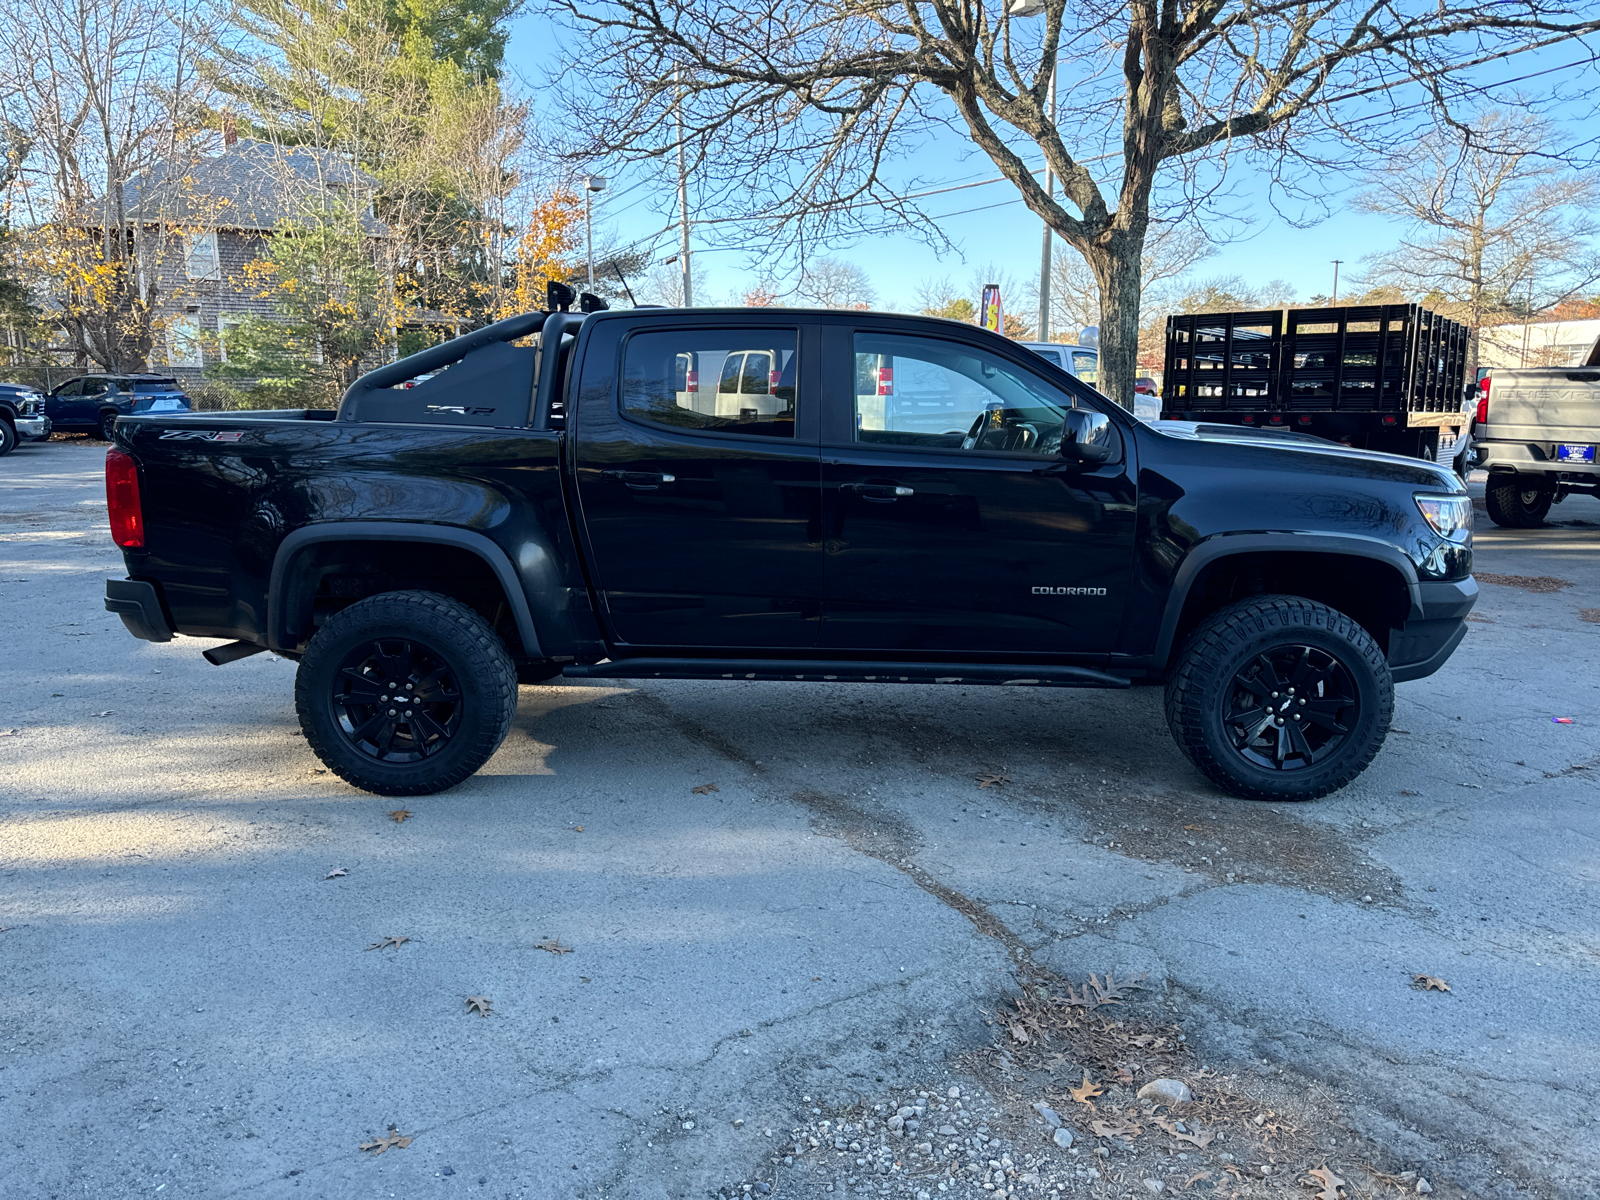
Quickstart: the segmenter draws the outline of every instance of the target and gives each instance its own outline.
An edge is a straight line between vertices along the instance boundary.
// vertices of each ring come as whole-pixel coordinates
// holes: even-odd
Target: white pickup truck
[[[1552,505],[1572,494],[1600,495],[1600,342],[1600,337],[1581,364],[1568,367],[1492,369],[1481,379],[1476,421],[1477,466],[1489,470],[1486,498],[1488,514],[1497,525],[1512,527],[1540,526]]]

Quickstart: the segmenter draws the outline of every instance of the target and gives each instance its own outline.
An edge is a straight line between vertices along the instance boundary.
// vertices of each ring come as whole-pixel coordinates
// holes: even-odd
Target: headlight
[[[1433,495],[1423,494],[1415,496],[1415,501],[1421,513],[1432,529],[1439,535],[1447,538],[1463,531],[1470,531],[1472,524],[1472,508],[1470,496],[1462,495]]]

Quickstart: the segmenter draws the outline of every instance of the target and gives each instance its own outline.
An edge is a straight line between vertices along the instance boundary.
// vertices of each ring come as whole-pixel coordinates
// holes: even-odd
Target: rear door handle
[[[606,470],[601,473],[602,478],[622,481],[627,487],[637,490],[653,490],[663,484],[675,482],[675,476],[666,473],[620,470]]]
[[[866,483],[843,484],[843,489],[851,491],[869,500],[882,501],[892,501],[913,496],[915,492],[912,488],[890,483]]]

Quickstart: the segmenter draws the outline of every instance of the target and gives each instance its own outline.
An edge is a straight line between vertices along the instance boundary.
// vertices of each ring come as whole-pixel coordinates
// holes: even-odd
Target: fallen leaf
[[[1500,586],[1517,587],[1538,594],[1551,594],[1572,586],[1570,581],[1550,576],[1527,576],[1500,574],[1475,571],[1474,576],[1476,580]]]
[[[1184,829],[1190,831],[1198,831],[1202,829],[1202,826],[1190,824],[1182,826]]]
[[[1126,1085],[1134,1083],[1134,1075],[1127,1065],[1118,1064],[1114,1081],[1115,1082]]]
[[[342,867],[331,870],[325,875],[323,879],[331,879],[344,877],[348,876],[348,870]]]
[[[1340,1200],[1339,1189],[1346,1186],[1345,1181],[1336,1175],[1330,1170],[1324,1167],[1307,1172],[1308,1177],[1320,1188],[1317,1194],[1317,1200]]]
[[[1142,972],[1120,983],[1116,982],[1109,971],[1103,984],[1092,972],[1080,993],[1068,982],[1066,986],[1066,996],[1059,1001],[1068,1007],[1082,1007],[1092,1009],[1105,1005],[1124,1003],[1126,990],[1132,988],[1143,988],[1143,981],[1149,972]]]
[[[1104,1089],[1099,1085],[1091,1081],[1085,1071],[1080,1085],[1069,1089],[1069,1093],[1075,1101],[1092,1106],[1092,1098],[1103,1093]]]
[[[395,936],[389,935],[383,937],[379,942],[368,946],[366,950],[379,950],[392,947],[396,948],[412,940],[407,936]]]
[[[983,775],[975,777],[980,790],[992,787],[998,787],[1011,781],[1009,775],[1001,773]]]
[[[1178,1129],[1176,1120],[1171,1118],[1157,1117],[1156,1122],[1160,1127],[1177,1139],[1194,1145],[1199,1148],[1204,1149],[1215,1139],[1215,1133],[1207,1131],[1183,1132]]]
[[[491,1014],[491,999],[481,996],[472,996],[465,999],[468,1014],[475,1012],[486,1018]]]
[[[1448,993],[1452,990],[1448,982],[1442,979],[1424,974],[1415,974],[1413,978],[1413,985],[1416,989],[1426,991],[1435,990]]]
[[[572,953],[574,948],[565,945],[555,938],[551,938],[534,944],[533,948],[547,951],[556,955]]]
[[[584,832],[584,827],[580,825],[581,826],[574,826],[574,831],[579,832]]]
[[[718,787],[714,782],[696,786],[691,789],[692,794],[699,794],[703,795],[720,791]]]
[[[1137,1135],[1141,1132],[1141,1127],[1135,1123],[1122,1119],[1114,1120],[1096,1120],[1091,1123],[1091,1129],[1095,1137],[1113,1137],[1130,1138]]]
[[[1185,1190],[1197,1182],[1206,1179],[1210,1178],[1210,1172],[1202,1170],[1193,1174],[1184,1181],[1179,1187]]]
[[[415,815],[411,811],[403,809],[388,812],[388,817],[397,823],[401,823]]]
[[[381,1135],[361,1144],[359,1148],[364,1151],[372,1151],[380,1155],[390,1148],[407,1148],[414,1139],[414,1135],[408,1136],[399,1135],[395,1127],[391,1125],[387,1134]]]

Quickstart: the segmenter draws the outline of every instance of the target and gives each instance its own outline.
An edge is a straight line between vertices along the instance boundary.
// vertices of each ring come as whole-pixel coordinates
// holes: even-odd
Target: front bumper
[[[107,579],[106,584],[105,609],[120,616],[129,633],[142,640],[154,642],[172,641],[173,629],[155,584],[146,581]]]
[[[14,423],[15,430],[20,440],[31,441],[49,439],[53,427],[50,418],[43,416],[36,417],[19,417]]]
[[[1436,672],[1452,654],[1466,635],[1465,619],[1476,602],[1479,592],[1475,579],[1469,577],[1463,580],[1446,582],[1426,581],[1419,584],[1421,613],[1390,633],[1388,653],[1391,675],[1396,684],[1426,677]]]

